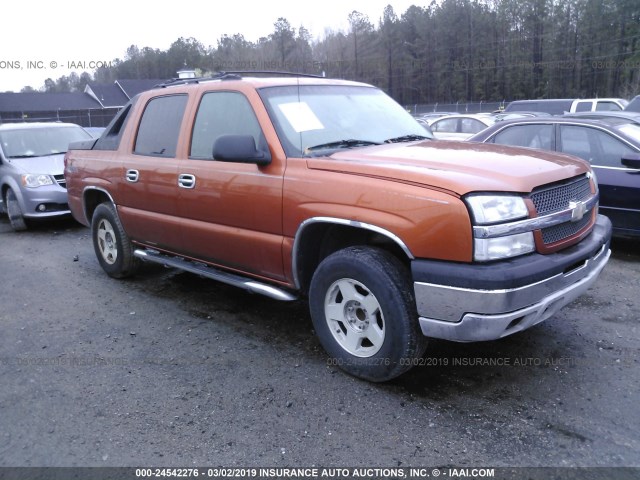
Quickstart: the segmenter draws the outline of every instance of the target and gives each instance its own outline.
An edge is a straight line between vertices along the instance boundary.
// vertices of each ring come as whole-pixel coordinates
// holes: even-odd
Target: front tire
[[[23,215],[23,212],[21,208],[18,200],[13,190],[9,188],[6,193],[5,201],[7,213],[11,225],[14,231],[22,231],[27,230],[27,225]]]
[[[133,254],[133,247],[119,219],[114,206],[109,203],[103,203],[98,206],[94,212],[92,219],[92,236],[95,252],[100,265],[107,274],[114,278],[123,278],[131,276],[138,270],[140,262]]]
[[[356,377],[376,382],[386,381],[395,378],[411,368],[422,355],[426,347],[426,339],[420,330],[409,274],[406,268],[396,257],[381,249],[369,247],[350,247],[331,254],[322,261],[313,277],[309,293],[310,312],[316,332],[323,347],[332,358],[330,362]]]

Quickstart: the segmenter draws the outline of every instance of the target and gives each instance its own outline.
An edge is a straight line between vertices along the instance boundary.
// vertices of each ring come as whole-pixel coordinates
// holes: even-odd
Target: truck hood
[[[10,164],[20,173],[59,175],[64,173],[64,154],[55,154],[46,156],[27,158],[18,158],[10,159]]]
[[[583,174],[589,171],[588,163],[567,155],[530,149],[478,143],[445,141],[420,141],[358,148],[341,151],[328,157],[308,158],[307,163],[309,168],[357,175],[361,175],[422,185],[452,192],[461,196],[476,191],[516,192],[525,193],[531,192],[535,187]]]

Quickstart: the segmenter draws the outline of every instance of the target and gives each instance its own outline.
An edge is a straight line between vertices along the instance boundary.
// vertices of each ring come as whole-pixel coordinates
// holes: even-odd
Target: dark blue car
[[[556,151],[574,155],[590,162],[596,173],[600,189],[600,212],[612,220],[615,236],[640,236],[640,125],[627,119],[611,117],[595,120],[572,117],[547,117],[500,122],[471,137],[469,141],[510,145]]]

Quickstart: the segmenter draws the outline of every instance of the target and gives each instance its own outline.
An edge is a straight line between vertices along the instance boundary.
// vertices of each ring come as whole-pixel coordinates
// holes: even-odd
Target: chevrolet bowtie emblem
[[[586,212],[586,203],[578,201],[570,201],[569,206],[572,212],[571,222],[576,222],[581,220]]]

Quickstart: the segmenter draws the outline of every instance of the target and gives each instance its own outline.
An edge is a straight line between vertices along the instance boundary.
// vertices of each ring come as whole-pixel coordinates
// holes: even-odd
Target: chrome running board
[[[281,301],[293,301],[297,299],[297,296],[285,290],[242,276],[217,269],[195,261],[190,261],[180,257],[175,257],[164,255],[157,251],[153,250],[149,250],[135,249],[134,256],[144,261],[152,262],[179,269],[234,286]]]

